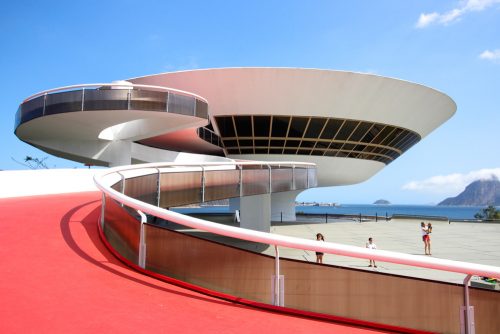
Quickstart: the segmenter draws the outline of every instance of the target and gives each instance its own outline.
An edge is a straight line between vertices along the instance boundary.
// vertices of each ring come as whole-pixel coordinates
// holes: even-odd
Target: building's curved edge
[[[295,70],[317,71],[322,72],[330,72],[347,73],[359,75],[371,76],[385,79],[389,79],[402,82],[413,85],[420,86],[423,88],[431,90],[441,94],[451,100],[455,106],[455,110],[456,112],[457,106],[454,100],[441,90],[420,83],[389,76],[366,72],[345,70],[325,69],[310,67],[287,67],[259,66],[235,66],[233,67],[214,67],[199,69],[194,69],[184,70],[165,72],[161,72],[144,76],[132,77],[133,78],[123,79],[126,81],[146,78],[151,76],[155,76],[167,74],[180,73],[202,71],[219,70],[250,69],[272,69]]]

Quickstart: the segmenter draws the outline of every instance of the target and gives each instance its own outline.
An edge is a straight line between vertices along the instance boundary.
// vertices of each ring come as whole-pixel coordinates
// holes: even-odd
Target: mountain
[[[439,205],[456,205],[479,206],[485,206],[489,205],[500,206],[500,182],[497,178],[492,180],[481,180],[475,181],[468,185],[464,191],[457,196],[448,198],[438,204]]]
[[[379,205],[389,205],[391,204],[388,200],[382,199],[380,199],[376,201],[372,204]]]

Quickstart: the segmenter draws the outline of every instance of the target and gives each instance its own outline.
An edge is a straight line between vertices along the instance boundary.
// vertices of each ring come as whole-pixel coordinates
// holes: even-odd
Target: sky
[[[499,131],[500,121],[500,0],[436,1],[423,0],[349,1],[152,1],[145,0],[95,1],[21,1],[3,2],[0,14],[0,63],[2,74],[0,85],[0,127],[1,139],[0,170],[26,169],[21,163],[27,155],[44,160],[50,168],[84,168],[81,164],[51,156],[19,140],[13,133],[15,111],[24,98],[43,90],[74,84],[107,82],[158,73],[190,69],[229,67],[298,67],[353,71],[397,78],[429,86],[449,95],[457,104],[457,112],[452,118],[370,179],[357,185],[311,189],[300,194],[297,200],[308,201],[368,204],[382,198],[396,204],[434,204],[461,192],[469,182],[482,178],[500,177]]]

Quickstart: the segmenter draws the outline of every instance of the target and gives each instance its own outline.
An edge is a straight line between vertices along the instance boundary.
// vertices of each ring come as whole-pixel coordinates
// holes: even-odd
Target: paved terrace
[[[324,223],[324,218],[314,220],[291,222],[272,222],[271,233],[273,233],[315,240],[316,233],[323,233],[325,241],[356,246],[365,247],[368,238],[372,237],[378,249],[400,252],[416,255],[425,256],[424,247],[421,237],[420,224],[422,220],[410,219],[393,219],[386,222],[384,217],[377,222],[371,221],[355,222],[351,220],[329,219],[328,223]],[[497,266],[500,267],[499,241],[500,237],[500,224],[494,223],[465,223],[425,220],[425,223],[431,222],[433,226],[433,232],[431,236],[432,257]],[[376,270],[381,272],[462,284],[465,275],[434,270],[382,262],[377,263],[378,268],[370,268],[366,260],[328,254],[324,254],[323,263],[367,270]],[[203,232],[190,230],[191,234],[274,256],[274,248],[261,245],[251,244],[230,238],[209,236]],[[280,248],[280,256],[295,259],[312,262],[316,260],[315,252],[285,248]],[[231,218],[212,217],[201,215],[195,215],[202,218],[232,225]],[[473,277],[473,281],[480,277]],[[181,227],[176,228],[187,231]]]

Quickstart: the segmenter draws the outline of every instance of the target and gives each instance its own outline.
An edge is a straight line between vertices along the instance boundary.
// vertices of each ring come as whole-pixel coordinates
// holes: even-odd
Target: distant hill
[[[457,196],[448,198],[438,204],[439,205],[454,205],[477,206],[485,206],[489,205],[500,206],[500,182],[497,178],[492,180],[481,180],[475,181],[468,185],[464,191]]]
[[[382,199],[380,199],[376,201],[372,204],[379,205],[389,205],[391,204],[388,200]]]

